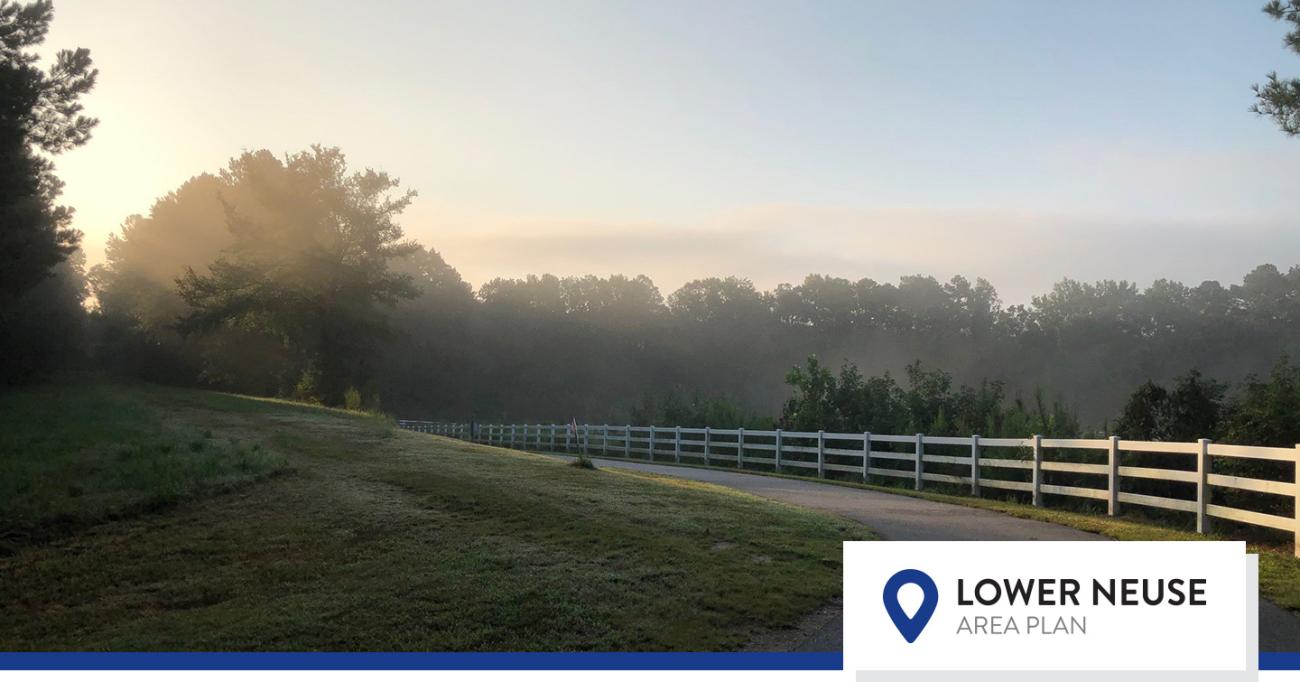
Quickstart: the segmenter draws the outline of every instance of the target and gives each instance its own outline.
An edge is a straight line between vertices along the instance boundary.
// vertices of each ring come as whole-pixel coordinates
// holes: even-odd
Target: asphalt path
[[[836,514],[862,523],[887,540],[917,541],[922,540],[959,541],[1032,540],[1101,541],[1103,536],[1051,523],[1013,517],[999,512],[862,489],[801,480],[730,471],[595,458],[598,467],[627,469],[711,483],[744,491],[758,496]],[[1260,651],[1300,652],[1300,617],[1261,598],[1259,639]],[[827,618],[784,648],[797,651],[839,651],[842,645],[842,618]]]

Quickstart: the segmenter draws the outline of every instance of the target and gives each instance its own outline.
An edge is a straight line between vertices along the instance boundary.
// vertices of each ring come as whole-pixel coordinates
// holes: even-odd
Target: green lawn
[[[0,509],[8,553],[0,558],[0,650],[63,649],[116,650],[725,650],[742,646],[757,634],[790,626],[841,592],[840,542],[871,537],[855,523],[706,485],[621,471],[585,470],[546,458],[400,431],[381,418],[272,401],[164,388],[99,385],[50,388],[0,396]]]

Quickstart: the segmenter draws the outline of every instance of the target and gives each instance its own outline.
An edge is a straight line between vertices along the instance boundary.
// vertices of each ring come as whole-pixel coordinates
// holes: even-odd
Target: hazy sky
[[[103,121],[89,145],[56,159],[91,261],[99,261],[107,233],[194,174],[216,170],[245,148],[292,152],[318,142],[342,147],[354,165],[385,169],[421,194],[402,222],[410,235],[438,249],[476,286],[493,275],[648,273],[666,294],[690,278],[734,273],[767,287],[814,272],[890,281],[911,273],[986,276],[1011,303],[1023,301],[1061,277],[1235,281],[1258,262],[1300,263],[1300,144],[1249,112],[1251,86],[1271,70],[1300,76],[1300,58],[1281,47],[1285,27],[1257,11],[1263,0],[1103,2],[638,2],[350,2],[58,0],[48,48],[88,46],[102,76],[86,107]]]

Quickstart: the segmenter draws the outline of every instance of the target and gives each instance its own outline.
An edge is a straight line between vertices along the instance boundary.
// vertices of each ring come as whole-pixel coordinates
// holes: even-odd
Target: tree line
[[[351,171],[340,149],[315,147],[281,157],[264,150],[245,152],[217,172],[200,174],[158,200],[147,214],[129,217],[108,242],[106,260],[86,275],[96,305],[80,322],[83,364],[142,379],[377,409],[421,417],[523,421],[694,422],[709,414],[713,424],[788,422],[792,427],[899,432],[1068,435],[1118,429],[1129,392],[1145,382],[1169,384],[1192,368],[1226,385],[1271,375],[1275,362],[1300,347],[1300,270],[1261,265],[1234,284],[1157,281],[1144,289],[1128,281],[1063,281],[1025,305],[1005,305],[986,279],[910,276],[893,283],[815,275],[764,292],[742,277],[712,277],[689,282],[665,297],[647,276],[539,276],[491,280],[475,290],[436,252],[404,237],[398,218],[413,196],[382,171]],[[811,355],[844,366],[836,375]]]

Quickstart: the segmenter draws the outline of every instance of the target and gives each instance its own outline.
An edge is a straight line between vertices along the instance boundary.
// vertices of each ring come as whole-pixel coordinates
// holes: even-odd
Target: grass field
[[[722,650],[740,647],[757,635],[790,626],[840,593],[840,542],[870,537],[859,524],[701,484],[618,471],[585,470],[545,458],[399,431],[380,418],[279,402],[176,389],[97,385],[57,387],[0,395],[0,534],[6,542],[0,566],[0,650]]]

